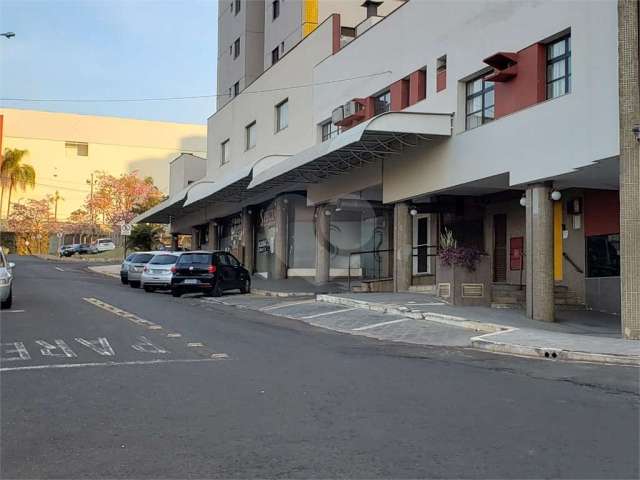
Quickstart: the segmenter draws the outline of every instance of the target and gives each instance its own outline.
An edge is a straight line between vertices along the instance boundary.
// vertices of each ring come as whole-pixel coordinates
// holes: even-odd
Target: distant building
[[[169,194],[169,162],[184,152],[206,158],[206,125],[200,125],[138,120],[122,118],[84,115],[4,108],[0,112],[0,143],[3,153],[6,148],[26,149],[29,153],[24,162],[34,166],[37,176],[36,189],[13,193],[12,202],[30,198],[41,199],[58,191],[62,198],[58,205],[58,219],[65,219],[73,211],[81,207],[90,190],[88,182],[92,172],[104,171],[115,176],[137,170],[141,177],[152,177],[156,186],[165,194]],[[6,194],[1,212],[6,213]]]

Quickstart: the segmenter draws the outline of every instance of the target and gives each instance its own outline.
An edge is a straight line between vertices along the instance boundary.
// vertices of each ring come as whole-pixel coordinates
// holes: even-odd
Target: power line
[[[0,98],[0,101],[7,101],[30,102],[36,103],[43,102],[76,103],[112,103],[135,102],[162,101],[188,100],[199,99],[206,99],[220,97],[228,97],[233,95],[225,94],[211,94],[207,95],[184,96],[168,97],[139,98],[117,99],[48,99],[26,98]],[[257,90],[249,91],[250,86],[241,93],[245,94],[260,94],[304,88],[316,86],[334,84],[343,82],[375,77],[392,73],[389,69],[387,71],[371,74],[351,77],[321,82],[295,85],[270,89]]]

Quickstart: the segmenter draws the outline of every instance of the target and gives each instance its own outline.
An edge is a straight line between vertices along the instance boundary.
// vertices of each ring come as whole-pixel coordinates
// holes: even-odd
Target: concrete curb
[[[88,266],[90,267],[86,267],[91,271],[100,274],[114,278],[120,279],[120,275],[119,274],[115,274],[111,272],[106,271],[102,268],[105,266]]]
[[[35,254],[31,256],[47,261],[53,261],[67,263],[98,263],[119,264],[123,260],[117,259],[91,258],[60,257],[55,255]]]
[[[314,297],[316,293],[308,292],[287,292],[273,291],[264,289],[252,288],[251,289],[251,293],[256,295],[268,297],[290,298],[303,297]]]

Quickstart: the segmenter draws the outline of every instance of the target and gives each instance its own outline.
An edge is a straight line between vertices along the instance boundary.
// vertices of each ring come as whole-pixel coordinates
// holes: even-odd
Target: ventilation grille
[[[461,285],[462,293],[462,298],[480,298],[484,297],[484,284],[480,283],[464,283]]]
[[[449,298],[451,295],[451,284],[449,283],[439,283],[437,289],[437,295],[440,297],[445,298]]]

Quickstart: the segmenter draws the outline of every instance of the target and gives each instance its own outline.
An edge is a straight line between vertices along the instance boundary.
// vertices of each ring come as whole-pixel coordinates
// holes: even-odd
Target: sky
[[[9,40],[0,36],[0,98],[59,99],[115,99],[173,97],[216,94],[217,28],[217,2],[213,0],[0,0],[0,32],[14,31],[17,35]],[[0,101],[0,107],[79,113],[187,123],[205,124],[207,119],[215,110],[215,98],[189,100],[105,103]]]

